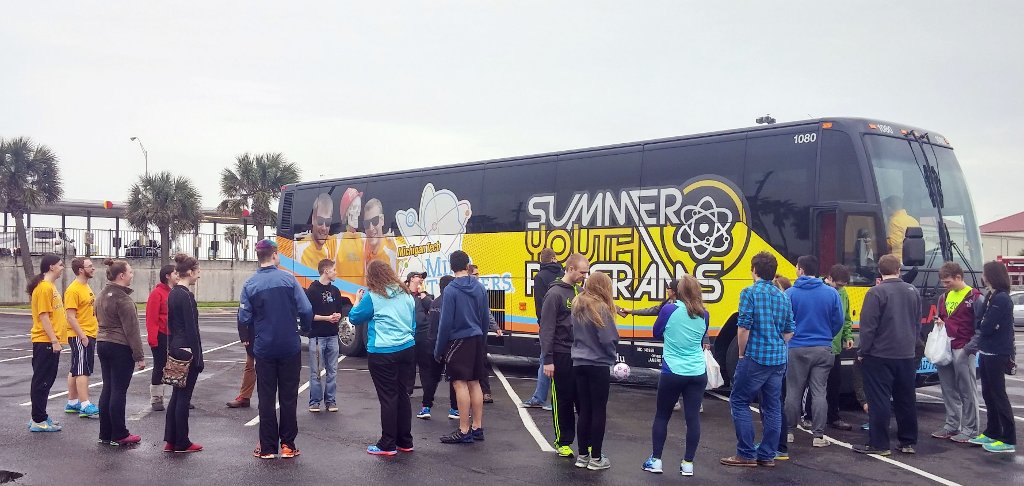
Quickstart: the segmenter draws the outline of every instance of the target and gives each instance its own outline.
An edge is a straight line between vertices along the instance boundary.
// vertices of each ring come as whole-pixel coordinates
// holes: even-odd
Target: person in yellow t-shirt
[[[313,205],[311,217],[311,231],[308,239],[308,243],[301,256],[300,263],[307,268],[315,271],[318,267],[319,262],[324,259],[335,259],[336,249],[337,244],[334,237],[330,233],[330,228],[333,216],[333,204],[328,194],[323,193],[318,196]]]
[[[883,202],[884,207],[888,216],[889,220],[887,231],[887,241],[891,249],[891,253],[899,259],[902,264],[903,242],[907,228],[916,227],[920,227],[920,223],[916,219],[909,215],[904,207],[902,197],[893,195],[886,198]]]
[[[59,256],[51,253],[43,255],[40,265],[40,273],[33,278],[26,289],[31,296],[31,308],[33,324],[31,335],[33,346],[32,368],[33,372],[30,391],[31,399],[31,421],[28,428],[32,432],[56,432],[61,430],[61,426],[49,417],[46,410],[50,390],[56,378],[62,344],[66,340],[65,335],[67,323],[61,296],[53,282],[63,274],[65,264]]]
[[[64,411],[85,418],[99,418],[98,406],[90,402],[88,390],[89,379],[94,369],[96,344],[95,340],[98,333],[98,322],[94,308],[95,296],[88,282],[93,276],[95,268],[90,258],[79,257],[72,260],[71,268],[76,278],[65,291],[64,300],[68,325],[67,340],[71,353],[71,366],[68,378],[68,401]]]

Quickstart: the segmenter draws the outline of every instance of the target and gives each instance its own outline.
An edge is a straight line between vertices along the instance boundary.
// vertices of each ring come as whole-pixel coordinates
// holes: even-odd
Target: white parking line
[[[876,455],[867,455],[868,457],[893,465],[931,480],[947,486],[962,486],[960,484],[941,477],[887,457]],[[831,443],[835,444],[852,451],[851,444],[840,441],[827,435],[822,436]],[[729,398],[714,392],[709,391],[706,393],[729,403]],[[755,413],[760,413],[759,409],[753,406],[748,407]],[[799,430],[805,430],[800,427]],[[810,433],[808,430],[804,432]]]
[[[19,335],[0,336],[0,339],[6,339],[21,338],[28,337],[31,335],[29,334],[17,334]]]
[[[232,346],[241,342],[237,340],[235,341],[218,347],[203,351],[204,355]],[[133,376],[150,371],[154,368],[152,366],[133,372],[132,376]],[[48,400],[67,395],[67,391],[57,393],[49,396]],[[90,388],[101,386],[103,382],[99,381],[100,382],[93,383],[88,386]],[[31,406],[31,401],[19,404],[22,406]]]
[[[253,426],[259,424],[260,420],[258,415],[244,425],[247,427]],[[307,381],[298,389],[298,393],[302,394],[301,393],[309,388],[311,381]],[[347,357],[343,355],[339,357],[335,366]],[[325,376],[326,372],[326,368],[320,371],[319,377]],[[275,410],[280,410],[280,404],[278,401],[275,406]]]
[[[917,394],[923,396],[927,397],[932,398],[942,399],[941,395],[939,396],[932,395],[922,392],[918,391]],[[1024,417],[1013,416],[1018,421],[1024,422]],[[987,412],[987,408],[983,406],[979,405],[979,410]],[[1024,407],[1011,407],[1014,408],[1024,408]]]
[[[526,409],[521,406],[522,401],[498,367],[494,365],[493,370],[495,374],[501,382],[506,391],[516,406],[520,417],[526,429],[531,435],[537,443],[541,450],[545,452],[555,452],[554,447],[547,442],[534,421]]]

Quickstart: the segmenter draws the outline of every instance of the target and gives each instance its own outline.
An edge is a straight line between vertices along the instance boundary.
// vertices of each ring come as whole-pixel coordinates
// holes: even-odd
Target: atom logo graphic
[[[681,213],[682,226],[678,228],[675,237],[676,244],[689,253],[698,261],[703,260],[713,253],[720,254],[727,252],[731,244],[731,230],[735,223],[732,211],[726,208],[719,207],[711,196],[705,196],[695,205],[688,205],[683,207]]]

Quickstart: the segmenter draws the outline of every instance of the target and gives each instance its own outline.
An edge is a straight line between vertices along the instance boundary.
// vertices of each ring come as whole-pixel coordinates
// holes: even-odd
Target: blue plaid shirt
[[[748,358],[764,366],[773,366],[786,363],[788,358],[788,348],[782,334],[794,332],[794,317],[791,302],[785,294],[769,281],[757,280],[753,285],[742,290],[740,296],[738,326],[750,331],[744,354]]]

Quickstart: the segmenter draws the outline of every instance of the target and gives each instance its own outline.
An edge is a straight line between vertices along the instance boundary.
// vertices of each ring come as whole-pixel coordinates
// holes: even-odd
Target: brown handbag
[[[171,385],[177,388],[185,388],[191,363],[191,352],[188,359],[182,360],[174,358],[168,350],[166,362],[163,371],[162,383]]]

